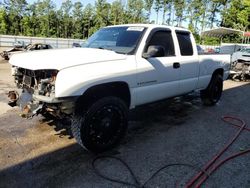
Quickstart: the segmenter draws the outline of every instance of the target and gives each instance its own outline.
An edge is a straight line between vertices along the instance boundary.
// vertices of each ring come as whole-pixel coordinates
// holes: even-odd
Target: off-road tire
[[[121,140],[124,136],[127,130],[128,112],[128,108],[126,104],[121,99],[116,97],[111,96],[109,97],[105,97],[98,100],[91,105],[86,111],[81,114],[75,114],[72,120],[71,129],[73,135],[77,142],[84,148],[92,152],[97,153],[105,151],[111,149],[121,142]],[[97,143],[101,141],[103,138],[103,143]],[[97,134],[99,130],[99,136]]]
[[[204,105],[209,106],[215,105],[220,99],[222,94],[223,88],[223,79],[221,75],[220,74],[217,74],[213,75],[211,80],[208,86],[205,90],[201,90],[200,94],[201,96],[202,101]]]

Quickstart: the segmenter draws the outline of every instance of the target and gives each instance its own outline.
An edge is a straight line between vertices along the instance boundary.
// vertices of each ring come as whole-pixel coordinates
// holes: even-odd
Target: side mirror
[[[155,57],[161,57],[165,55],[164,48],[162,46],[158,45],[151,45],[150,47],[149,45],[147,52],[142,54],[142,57],[146,59],[148,58]]]

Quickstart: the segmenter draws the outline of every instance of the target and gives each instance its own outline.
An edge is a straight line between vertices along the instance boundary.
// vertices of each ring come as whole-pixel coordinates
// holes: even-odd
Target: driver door
[[[144,53],[147,52],[150,46],[161,46],[164,50],[164,54],[160,54],[159,56],[146,58],[140,57],[137,58],[137,93],[136,103],[138,105],[155,101],[174,96],[178,95],[179,93],[180,65],[176,56],[174,42],[172,36],[171,30],[163,28],[164,29],[153,30],[149,36],[149,39],[145,47]]]

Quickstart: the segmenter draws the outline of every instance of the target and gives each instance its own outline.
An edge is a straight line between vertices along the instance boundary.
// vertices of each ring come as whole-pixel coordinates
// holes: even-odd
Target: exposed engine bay
[[[54,95],[55,91],[55,84],[56,76],[58,72],[57,70],[37,70],[35,71],[21,68],[13,67],[12,70],[12,75],[13,75],[15,79],[15,83],[16,83],[18,88],[21,88],[26,89],[33,94],[35,93],[39,95],[48,96]]]
[[[73,101],[59,100],[55,99],[55,86],[56,76],[58,72],[57,70],[34,70],[36,71],[16,67],[12,67],[12,75],[18,88],[22,90],[20,94],[16,91],[11,91],[8,93],[9,101],[9,105],[13,107],[14,106],[19,106],[22,111],[22,116],[29,118],[40,113],[45,114],[49,113],[57,117],[61,117],[64,115],[68,115],[72,113]]]
[[[246,81],[250,80],[250,62],[248,61],[236,61],[231,64],[231,72],[230,70],[231,79],[235,81]]]

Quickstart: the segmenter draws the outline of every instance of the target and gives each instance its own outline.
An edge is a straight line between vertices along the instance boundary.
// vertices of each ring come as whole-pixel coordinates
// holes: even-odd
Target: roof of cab
[[[175,27],[166,25],[154,24],[121,24],[123,25],[118,25],[106,26],[109,27],[120,27],[124,26],[135,27],[145,27],[153,29],[154,28],[160,28],[158,27],[164,28],[168,28],[172,30],[178,30],[189,31],[188,29],[179,27]]]

